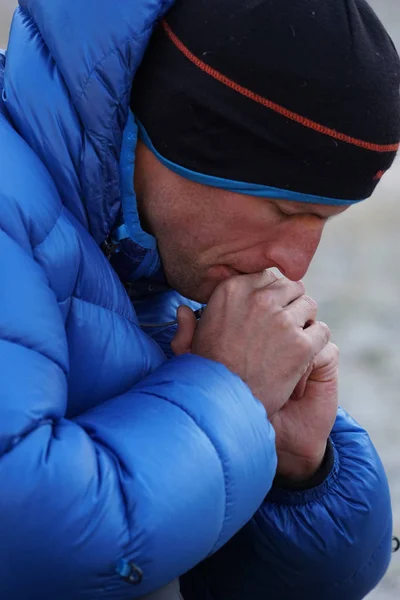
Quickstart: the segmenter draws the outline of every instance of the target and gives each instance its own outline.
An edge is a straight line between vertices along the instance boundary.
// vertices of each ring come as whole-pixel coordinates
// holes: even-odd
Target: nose
[[[318,219],[306,222],[302,220],[293,227],[289,228],[275,239],[273,246],[269,248],[269,260],[274,262],[276,267],[288,278],[294,281],[298,281],[304,277],[311,263],[320,242],[323,230],[325,225],[325,221]]]

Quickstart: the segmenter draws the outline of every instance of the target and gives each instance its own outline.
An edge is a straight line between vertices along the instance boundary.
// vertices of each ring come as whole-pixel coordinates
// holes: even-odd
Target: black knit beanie
[[[383,174],[391,165],[399,148],[400,132],[400,60],[393,43],[376,15],[365,0],[179,0],[157,27],[133,85],[131,105],[147,144],[169,165],[178,165],[186,176],[214,185],[258,190],[261,195],[275,197],[269,190],[283,190],[281,197],[341,204],[351,203],[369,197]]]

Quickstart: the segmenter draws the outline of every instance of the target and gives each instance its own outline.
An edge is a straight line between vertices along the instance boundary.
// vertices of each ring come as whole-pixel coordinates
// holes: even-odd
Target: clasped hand
[[[265,407],[269,419],[275,430],[279,474],[295,481],[302,481],[311,477],[319,467],[324,457],[327,441],[336,417],[338,398],[338,348],[330,342],[330,331],[326,324],[316,320],[317,308],[315,301],[305,294],[303,282],[293,282],[283,277],[279,279],[269,271],[255,274],[235,276],[221,283],[215,290],[199,323],[189,307],[181,306],[178,311],[178,329],[172,344],[173,351],[177,355],[189,352],[220,362],[242,378]]]

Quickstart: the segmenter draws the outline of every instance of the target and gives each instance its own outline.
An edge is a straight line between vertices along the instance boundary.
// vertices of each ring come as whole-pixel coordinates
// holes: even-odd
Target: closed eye
[[[277,205],[278,212],[286,217],[305,216],[310,216],[319,220],[325,222],[334,217],[331,216],[326,216],[313,212],[305,211],[301,211],[289,212],[284,210],[280,207]]]

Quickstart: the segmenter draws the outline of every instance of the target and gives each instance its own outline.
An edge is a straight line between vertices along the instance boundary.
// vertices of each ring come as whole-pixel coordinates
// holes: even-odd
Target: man
[[[142,0],[61,1],[21,0],[12,25],[7,55],[1,61],[1,282],[1,480],[0,597],[19,599],[132,599],[154,593],[163,600],[179,598],[178,580],[185,600],[361,599],[382,579],[390,559],[392,532],[390,498],[384,470],[367,433],[337,406],[337,351],[302,282],[327,220],[370,194],[395,157],[400,140],[398,55],[378,19],[363,0],[333,0],[181,1],[162,19],[172,3]],[[140,70],[136,75],[155,24],[159,23]],[[278,280],[268,269],[275,267],[285,276]]]

